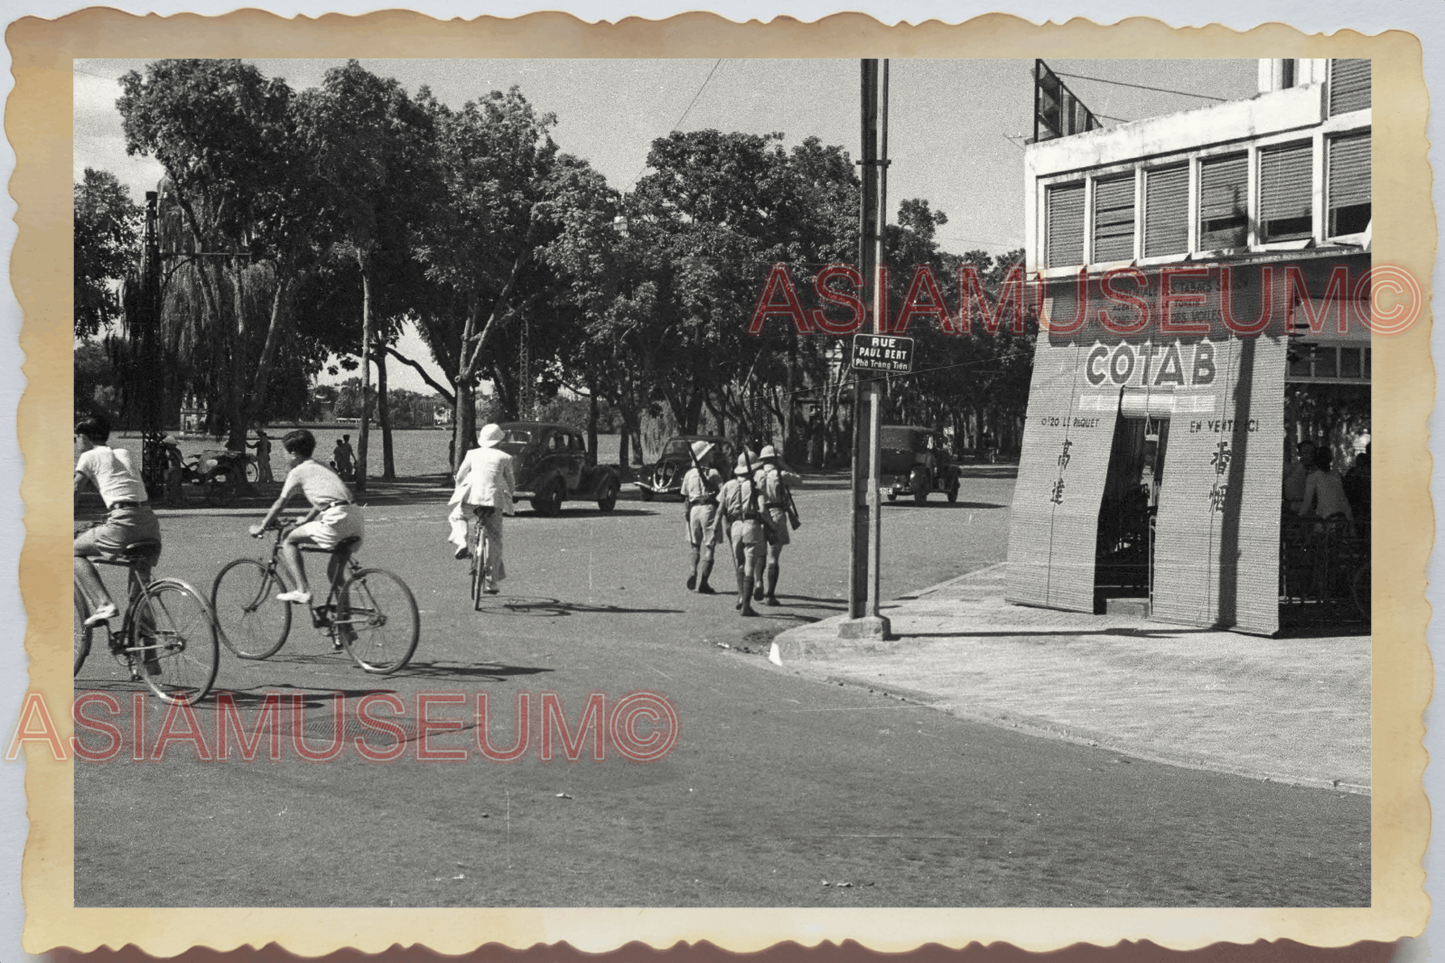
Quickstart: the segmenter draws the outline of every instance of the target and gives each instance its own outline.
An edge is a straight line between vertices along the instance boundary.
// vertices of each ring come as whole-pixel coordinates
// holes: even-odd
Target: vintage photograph
[[[1415,322],[1375,288],[1406,283],[1372,260],[1371,59],[1066,59],[74,59],[74,905],[78,907],[1371,907],[1372,341]]]

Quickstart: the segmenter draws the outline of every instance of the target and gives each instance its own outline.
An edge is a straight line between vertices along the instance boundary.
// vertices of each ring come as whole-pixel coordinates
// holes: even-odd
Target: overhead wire
[[[1134,88],[1224,102],[1227,98],[1193,92],[1132,83],[1103,78],[1054,71],[1056,76],[1073,78]]]
[[[696,103],[721,64],[724,58],[717,58],[712,67],[692,99],[674,124],[669,128],[669,132],[679,130],[681,125]],[[645,162],[622,190],[624,194],[636,183],[646,168]]]

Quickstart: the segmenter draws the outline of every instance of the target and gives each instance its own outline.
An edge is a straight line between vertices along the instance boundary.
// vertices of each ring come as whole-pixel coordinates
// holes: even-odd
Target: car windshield
[[[664,447],[660,457],[677,456],[688,457],[691,443],[687,440],[683,439],[671,439]]]
[[[883,426],[880,432],[880,447],[889,449],[904,450],[920,450],[926,447],[927,432],[915,428],[891,426]]]
[[[508,444],[525,445],[531,441],[531,432],[525,430],[511,429],[505,430],[505,436],[502,440],[501,444]]]

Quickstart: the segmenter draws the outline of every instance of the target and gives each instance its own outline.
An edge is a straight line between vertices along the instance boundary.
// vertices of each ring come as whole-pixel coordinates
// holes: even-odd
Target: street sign
[[[908,373],[912,371],[914,339],[907,337],[855,334],[853,340],[852,367],[856,369],[892,373]]]

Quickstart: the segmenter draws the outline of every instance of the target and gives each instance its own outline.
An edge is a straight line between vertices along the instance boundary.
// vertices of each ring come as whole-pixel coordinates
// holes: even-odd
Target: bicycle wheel
[[[126,653],[139,664],[141,677],[158,697],[170,703],[195,704],[209,692],[217,673],[219,653],[214,617],[210,608],[198,592],[185,583],[175,579],[163,579],[151,583],[133,607]]]
[[[215,507],[228,507],[233,504],[237,496],[238,488],[238,482],[235,473],[230,469],[217,469],[212,474],[207,485],[205,496],[207,503]]]
[[[419,635],[419,612],[412,593],[400,577],[381,569],[363,569],[353,574],[340,590],[334,624],[351,657],[365,671],[376,674],[388,674],[401,668],[408,662],[416,647]]]
[[[74,644],[73,655],[74,669],[73,674],[77,675],[88,654],[90,648],[93,630],[83,625],[90,612],[77,585],[75,589],[74,608],[75,613],[74,624]]]
[[[471,595],[474,611],[480,611],[485,579],[485,567],[482,555],[482,548],[485,539],[483,526],[478,519],[469,523],[468,534],[468,545],[470,557]]]
[[[244,659],[264,659],[276,653],[287,639],[291,623],[291,605],[275,599],[276,592],[284,588],[267,566],[253,559],[239,559],[230,563],[218,574],[211,587],[210,603],[215,616],[220,641],[237,656]]]

